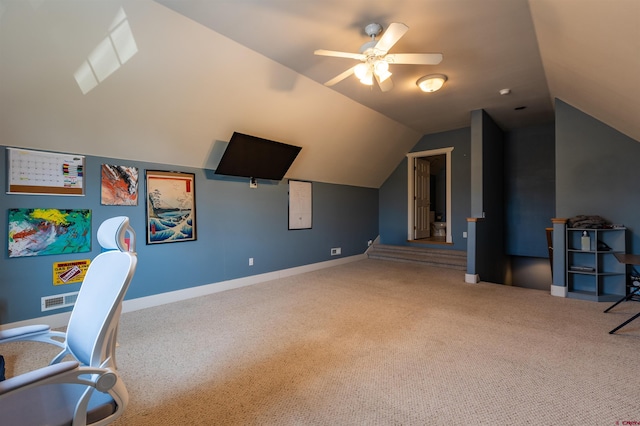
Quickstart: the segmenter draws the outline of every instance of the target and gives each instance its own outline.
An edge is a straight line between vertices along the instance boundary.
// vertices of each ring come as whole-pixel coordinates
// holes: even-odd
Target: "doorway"
[[[417,152],[407,154],[408,176],[408,241],[436,243],[452,243],[451,180],[451,154],[453,147]],[[431,225],[433,221],[446,226],[445,236],[440,228],[433,232]]]

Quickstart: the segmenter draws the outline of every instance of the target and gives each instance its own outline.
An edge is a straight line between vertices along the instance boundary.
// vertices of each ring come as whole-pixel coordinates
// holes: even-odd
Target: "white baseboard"
[[[129,312],[211,294],[219,292],[251,285],[326,268],[361,260],[366,259],[366,253],[302,266],[261,274],[203,285],[124,301],[122,313]],[[30,325],[46,324],[53,328],[65,327],[68,323],[71,312],[60,313],[12,323],[0,325],[1,330]]]
[[[567,297],[567,288],[568,287],[564,286],[551,285],[551,288],[550,293],[552,296],[563,297]]]
[[[473,284],[481,282],[478,274],[465,274],[465,283],[473,283]]]

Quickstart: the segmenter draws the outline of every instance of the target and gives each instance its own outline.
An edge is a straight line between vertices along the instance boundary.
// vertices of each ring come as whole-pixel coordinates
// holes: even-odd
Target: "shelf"
[[[573,291],[566,294],[568,298],[590,301],[603,302],[614,302],[619,300],[623,296],[616,294],[597,294],[596,292],[582,291]]]
[[[574,249],[570,248],[566,250],[569,252],[583,253],[602,254],[608,254],[621,253],[625,254],[625,252],[624,251],[610,250],[603,250],[591,251],[593,250],[586,251],[579,249]]]
[[[605,276],[610,276],[625,275],[625,273],[621,272],[603,272],[587,271],[569,270],[566,272],[574,274],[592,275]]]
[[[614,255],[626,252],[626,228],[597,229],[567,228],[566,233],[566,253],[565,268],[567,291],[567,297],[596,301],[613,301],[617,300],[626,294],[626,281],[627,267],[618,261]],[[589,237],[589,250],[582,250],[582,236],[585,231]],[[590,268],[592,270],[572,270],[570,266],[580,266]],[[611,249],[605,250],[598,250],[599,243],[603,243]]]

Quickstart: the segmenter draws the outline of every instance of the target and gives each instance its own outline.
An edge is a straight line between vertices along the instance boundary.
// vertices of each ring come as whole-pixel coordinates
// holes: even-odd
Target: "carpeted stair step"
[[[459,270],[466,270],[467,262],[467,255],[465,251],[427,248],[408,246],[402,246],[379,244],[373,244],[367,252],[368,258],[375,259],[419,263],[440,267]]]

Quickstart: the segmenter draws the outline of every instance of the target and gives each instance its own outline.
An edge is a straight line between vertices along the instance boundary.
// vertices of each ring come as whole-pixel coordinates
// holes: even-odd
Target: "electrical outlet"
[[[463,233],[463,238],[467,238],[467,233],[465,230]]]
[[[249,258],[249,266],[253,266],[254,262],[254,258]]]
[[[331,255],[333,256],[342,254],[341,253],[341,248],[331,248]]]

